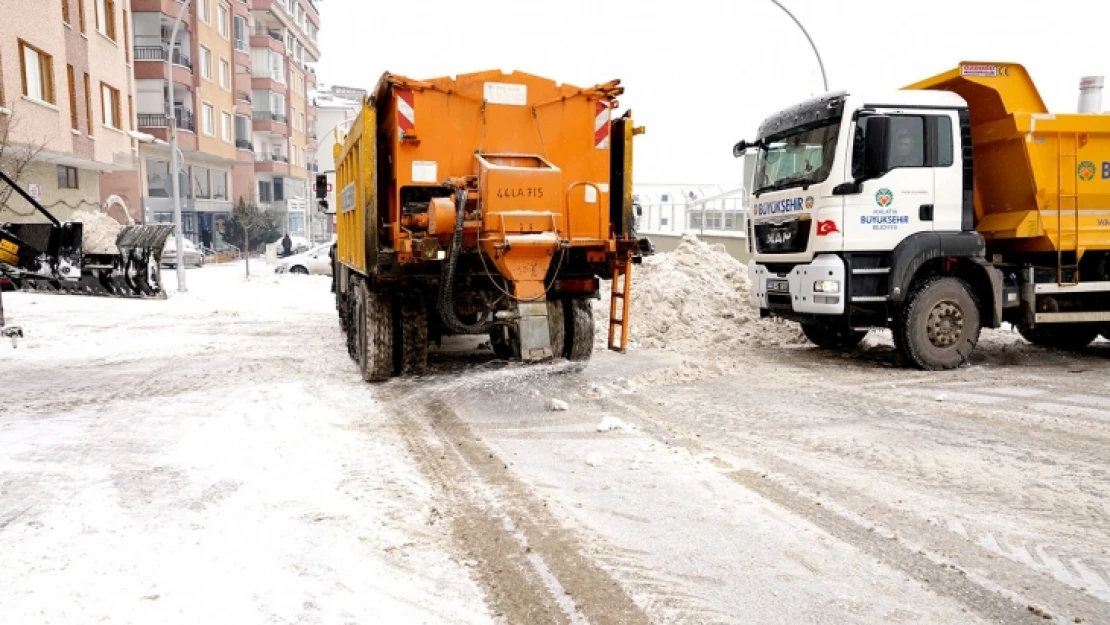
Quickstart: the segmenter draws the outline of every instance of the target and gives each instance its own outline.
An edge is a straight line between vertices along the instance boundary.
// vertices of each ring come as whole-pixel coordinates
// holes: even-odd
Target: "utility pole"
[[[182,165],[179,161],[178,154],[177,126],[173,103],[173,75],[172,58],[181,21],[183,17],[189,8],[191,0],[184,0],[175,20],[166,57],[167,80],[166,101],[166,114],[169,127],[170,140],[173,204],[173,216],[176,233],[176,269],[179,293],[186,292],[184,257],[184,241],[180,199],[180,170]]]
[[[802,31],[812,48],[817,58],[821,73],[825,92],[829,91],[828,82],[823,62],[814,41],[801,23],[779,0],[770,0],[791,18]]]

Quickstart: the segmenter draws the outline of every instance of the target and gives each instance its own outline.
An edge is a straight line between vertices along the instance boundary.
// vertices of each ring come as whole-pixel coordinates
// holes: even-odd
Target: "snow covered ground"
[[[622,355],[599,350],[584,370],[561,363],[527,366],[498,361],[475,340],[448,341],[432,355],[428,376],[363,385],[342,343],[327,277],[277,276],[261,262],[248,282],[239,263],[188,271],[189,293],[177,294],[169,271],[167,302],[5,293],[9,322],[22,324],[27,337],[16,350],[0,344],[4,394],[0,409],[0,624],[15,623],[721,623],[1110,623],[1110,345],[1103,343],[1078,356],[1032,348],[1010,331],[987,331],[968,368],[927,374],[902,368],[885,332],[872,333],[860,351],[839,354],[806,346],[793,328],[757,319],[743,305],[746,276],[732,262],[696,246],[638,267],[632,350]]]
[[[4,294],[9,323],[22,325],[27,338],[16,349],[0,344],[4,392],[0,412],[0,623],[488,623],[491,618],[463,563],[451,556],[429,490],[369,388],[361,383],[345,352],[332,307],[328,277],[275,276],[260,262],[251,265],[258,275],[246,282],[242,265],[212,265],[187,272],[188,293],[176,294],[173,271],[165,274],[171,297],[164,302],[49,295]]]

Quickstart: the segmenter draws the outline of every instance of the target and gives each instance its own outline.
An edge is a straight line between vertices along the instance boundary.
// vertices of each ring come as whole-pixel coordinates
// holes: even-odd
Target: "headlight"
[[[820,281],[816,281],[813,288],[814,292],[825,293],[839,293],[840,289],[840,285],[839,281],[827,280]]]

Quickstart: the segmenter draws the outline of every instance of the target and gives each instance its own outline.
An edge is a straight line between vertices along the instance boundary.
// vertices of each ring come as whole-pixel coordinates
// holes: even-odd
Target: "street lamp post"
[[[791,18],[802,31],[812,48],[817,58],[823,81],[824,89],[827,93],[829,90],[828,82],[823,62],[814,41],[801,23],[779,0],[770,0]]]
[[[173,204],[173,216],[176,232],[176,269],[179,293],[186,293],[185,272],[183,260],[184,254],[183,229],[180,200],[180,182],[179,178],[181,165],[178,158],[178,147],[176,117],[174,113],[173,98],[173,78],[172,57],[182,18],[188,10],[191,0],[184,0],[175,20],[166,57],[167,78],[166,103],[166,114],[169,128],[170,140]]]

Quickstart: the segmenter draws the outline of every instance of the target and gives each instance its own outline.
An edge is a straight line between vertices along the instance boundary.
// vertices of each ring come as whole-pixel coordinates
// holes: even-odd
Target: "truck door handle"
[[[933,221],[934,217],[934,205],[930,204],[924,204],[920,206],[919,215],[919,219],[922,221]]]

